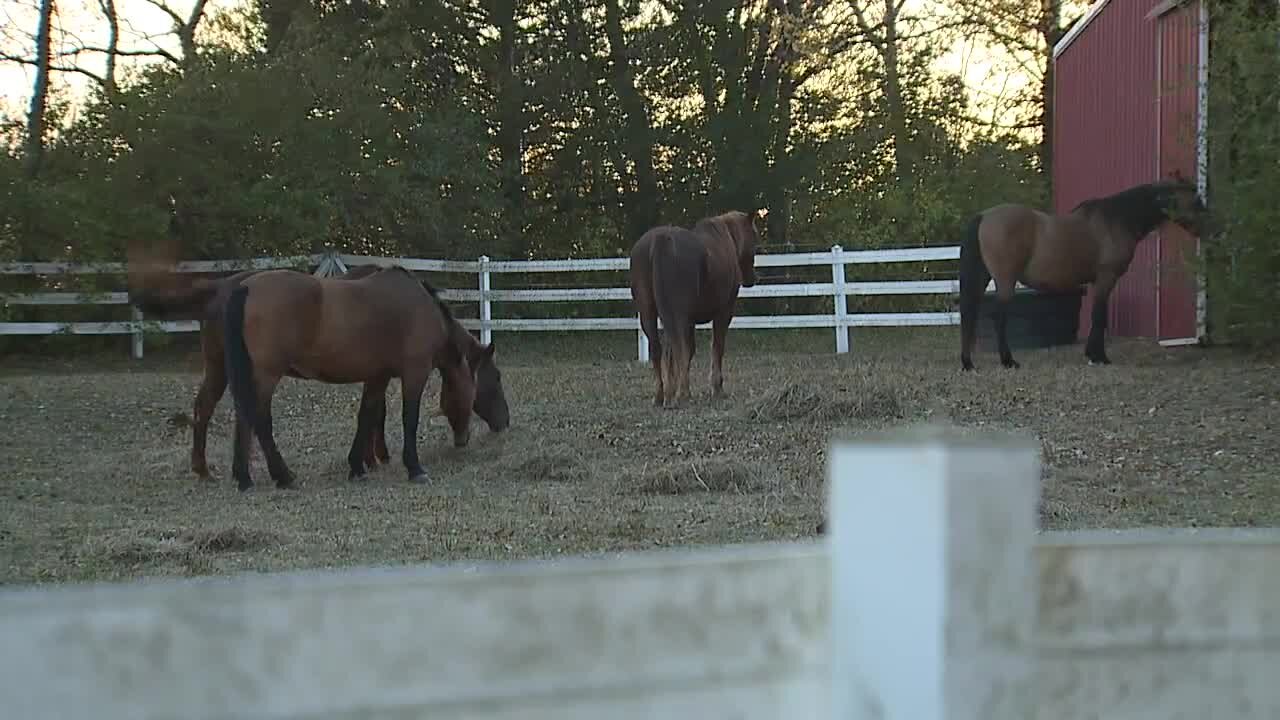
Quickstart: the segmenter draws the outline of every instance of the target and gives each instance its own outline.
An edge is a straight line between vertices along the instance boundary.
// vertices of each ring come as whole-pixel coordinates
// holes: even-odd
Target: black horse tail
[[[255,429],[258,421],[257,412],[258,397],[255,384],[253,363],[245,342],[244,333],[245,309],[249,288],[244,286],[238,286],[231,292],[226,306],[224,320],[224,353],[228,384],[240,418]]]
[[[979,241],[979,230],[983,217],[980,213],[974,215],[970,220],[961,239],[959,259],[959,290],[962,313],[966,302],[976,302],[980,300],[991,278],[990,273],[982,257]]]

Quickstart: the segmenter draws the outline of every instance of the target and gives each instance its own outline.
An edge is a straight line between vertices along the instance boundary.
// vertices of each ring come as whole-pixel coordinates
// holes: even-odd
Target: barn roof
[[[1053,56],[1055,60],[1088,26],[1108,5],[1112,0],[1098,0],[1090,6],[1085,15],[1070,28],[1055,45],[1053,49]],[[1147,16],[1151,17],[1162,14],[1186,2],[1186,0],[1160,0]]]
[[[1060,39],[1053,49],[1053,55],[1055,59],[1067,48],[1106,7],[1111,0],[1099,0],[1090,6],[1085,15],[1072,26]]]

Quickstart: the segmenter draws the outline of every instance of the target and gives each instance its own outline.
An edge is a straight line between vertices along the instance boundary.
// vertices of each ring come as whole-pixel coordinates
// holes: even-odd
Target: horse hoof
[[[243,493],[247,493],[251,492],[255,489],[255,485],[251,482],[246,483],[239,483],[238,488],[239,492]]]
[[[296,482],[294,478],[290,477],[275,481],[277,489],[286,490],[296,488]]]
[[[349,475],[348,481],[353,482],[360,483],[368,480],[368,473],[353,473]]]
[[[413,484],[425,484],[429,482],[429,477],[427,473],[423,472],[413,476],[409,477],[409,482]]]

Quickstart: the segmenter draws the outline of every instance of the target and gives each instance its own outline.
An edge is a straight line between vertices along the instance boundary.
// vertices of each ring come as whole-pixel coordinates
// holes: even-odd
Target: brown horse
[[[390,378],[401,378],[405,443],[401,457],[412,483],[426,482],[428,478],[419,461],[416,443],[421,397],[432,369],[439,369],[442,379],[440,406],[452,429],[455,448],[467,445],[470,435],[470,418],[473,408],[491,427],[505,428],[509,420],[505,398],[500,385],[477,391],[477,380],[497,378],[496,373],[479,373],[478,369],[493,362],[494,346],[477,344],[431,287],[397,266],[354,280],[329,280],[290,270],[263,271],[243,279],[230,292],[223,315],[227,377],[237,411],[232,473],[242,491],[251,488],[247,451],[251,430],[257,437],[277,487],[290,487],[295,481],[275,443],[270,402],[279,380],[287,375],[338,384],[365,382],[355,441],[348,456],[351,480],[365,477],[364,446]]]
[[[1017,368],[1006,339],[1007,309],[1018,282],[1040,291],[1068,291],[1090,282],[1095,287],[1090,330],[1085,352],[1090,364],[1110,364],[1104,348],[1108,299],[1118,279],[1128,270],[1138,242],[1166,221],[1172,221],[1198,236],[1207,225],[1208,214],[1193,185],[1179,178],[1134,186],[1114,194],[1083,201],[1066,215],[1054,215],[1020,204],[1000,204],[973,216],[961,244],[959,275],[961,330],[961,368],[973,370],[971,355],[975,343],[979,309],[988,282],[994,277],[997,300],[993,318],[1001,361],[1005,368]]]
[[[649,340],[656,386],[654,405],[674,409],[689,397],[689,369],[695,348],[695,325],[711,322],[713,327],[712,357],[709,380],[715,398],[723,395],[722,361],[726,337],[733,316],[740,287],[752,287],[756,281],[754,262],[758,235],[750,216],[738,210],[699,220],[691,230],[669,225],[654,227],[641,236],[632,249],[630,261],[631,294],[638,311],[643,332]],[[659,338],[658,320],[663,324],[663,338]]]
[[[130,302],[149,316],[159,320],[191,320],[200,322],[200,338],[203,362],[203,374],[193,405],[191,468],[201,479],[212,480],[206,454],[208,427],[215,409],[225,392],[227,384],[223,343],[223,310],[231,290],[244,279],[263,271],[249,270],[221,278],[197,280],[185,286],[158,287],[154,276],[142,287],[130,288]],[[366,466],[373,467],[379,462],[390,463],[390,454],[385,442],[384,423],[379,422],[372,427],[373,434],[364,445]],[[381,270],[377,265],[353,267],[337,279],[360,279]]]

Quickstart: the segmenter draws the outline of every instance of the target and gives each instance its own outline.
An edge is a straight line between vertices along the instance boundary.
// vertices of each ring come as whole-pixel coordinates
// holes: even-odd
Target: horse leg
[[[283,458],[274,439],[272,409],[272,396],[282,375],[256,370],[254,374],[254,385],[257,389],[256,408],[257,421],[252,429],[256,435],[267,463],[269,473],[279,489],[290,488],[296,482]],[[247,463],[244,475],[247,479]],[[245,487],[243,480],[240,487]]]
[[[722,364],[726,338],[731,319],[730,315],[726,314],[714,319],[713,323],[712,354],[711,358],[710,381],[713,397],[717,398],[724,397]]]
[[[206,451],[208,427],[213,413],[227,387],[227,377],[222,348],[211,340],[207,334],[213,331],[205,325],[201,332],[204,372],[200,386],[193,403],[193,414],[191,470],[204,480],[212,480],[207,461]]]
[[[379,463],[389,464],[390,458],[385,437],[386,401],[386,386],[383,390],[375,399],[375,414],[370,428],[371,432],[370,441],[366,447],[365,453],[367,464],[370,468]]]
[[[383,390],[378,399],[377,410],[377,414],[374,426],[375,440],[375,454],[378,460],[383,464],[390,464],[390,456],[386,441],[385,429],[386,411],[386,387],[384,386]]]
[[[993,318],[997,340],[998,349],[1002,364],[1006,368],[1015,369],[1021,366],[1013,358],[1007,340],[1007,316],[1008,308],[1011,303],[1016,281],[1002,282],[997,278],[997,300]]]
[[[690,397],[690,377],[692,360],[696,351],[695,325],[690,323],[685,334],[685,352],[681,357],[680,366],[679,383],[677,397],[679,401],[687,401]]]
[[[241,493],[253,487],[253,479],[249,474],[249,452],[252,448],[253,440],[253,428],[240,417],[240,413],[236,413],[236,419],[235,438],[232,442],[231,457],[231,476],[235,479]]]
[[[1117,280],[1116,274],[1109,272],[1100,272],[1094,284],[1094,298],[1091,313],[1091,323],[1090,332],[1087,340],[1085,353],[1090,365],[1099,364],[1111,364],[1105,352],[1105,333],[1108,322],[1108,309],[1109,297]]]
[[[426,483],[430,479],[421,465],[417,450],[417,433],[419,424],[421,399],[432,368],[429,366],[423,367],[406,368],[402,375],[402,417],[404,432],[402,459],[411,483]]]
[[[227,387],[227,381],[225,370],[219,362],[216,366],[206,365],[206,371],[193,404],[193,418],[191,462],[191,468],[202,480],[213,481],[207,462],[206,452],[208,428],[216,406],[224,394]]]
[[[383,403],[385,383],[377,380],[365,382],[357,418],[357,427],[353,443],[348,456],[349,468],[349,480],[366,480],[366,459],[371,470],[375,462],[371,459],[375,441],[374,432],[374,424],[378,418],[379,406]]]

